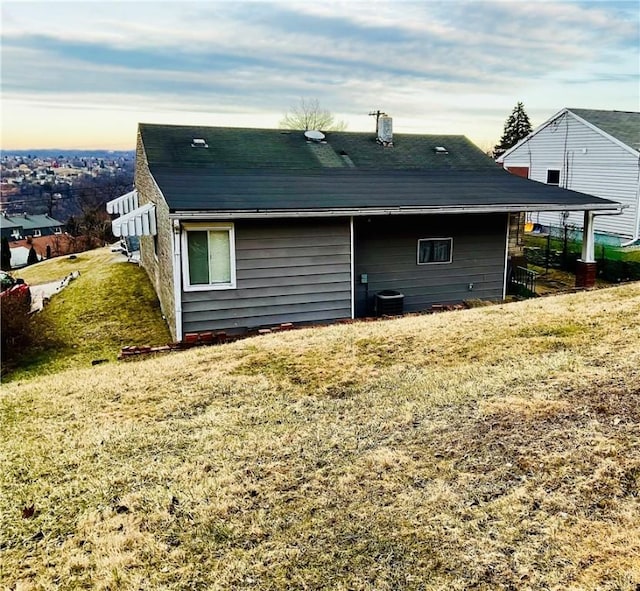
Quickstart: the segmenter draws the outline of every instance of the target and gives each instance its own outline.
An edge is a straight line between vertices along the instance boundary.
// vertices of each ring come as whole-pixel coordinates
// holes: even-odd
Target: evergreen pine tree
[[[31,265],[39,262],[38,256],[36,251],[33,245],[32,245],[29,251],[29,253],[27,259],[27,265]]]
[[[505,122],[503,134],[499,143],[494,147],[493,156],[497,158],[520,141],[531,133],[532,127],[528,116],[524,109],[523,102],[518,102],[511,114]]]
[[[0,261],[0,268],[5,271],[11,270],[11,255],[10,246],[7,238],[3,237],[1,240]]]

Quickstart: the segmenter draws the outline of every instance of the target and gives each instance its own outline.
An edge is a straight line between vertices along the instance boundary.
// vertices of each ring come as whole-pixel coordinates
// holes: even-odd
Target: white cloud
[[[26,109],[58,106],[70,119],[79,104],[102,114],[85,128],[100,138],[100,123],[109,120],[109,106],[116,120],[135,103],[146,114],[226,118],[226,125],[254,119],[260,112],[267,125],[276,125],[280,115],[302,96],[314,96],[357,129],[370,125],[364,112],[379,107],[393,113],[403,131],[438,132],[464,133],[484,142],[499,138],[503,122],[517,100],[524,100],[529,113],[543,113],[541,120],[565,106],[638,110],[638,25],[634,3],[446,1],[310,2],[287,1],[253,2],[22,2],[6,0],[2,4],[3,31],[2,60],[4,145],[28,118]],[[15,117],[18,97],[26,101],[19,120]],[[128,131],[133,142],[135,126]]]

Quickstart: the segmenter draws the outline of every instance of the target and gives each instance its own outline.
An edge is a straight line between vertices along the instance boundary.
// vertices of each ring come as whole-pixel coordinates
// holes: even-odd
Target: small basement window
[[[560,170],[556,169],[548,169],[547,172],[547,178],[546,183],[552,185],[559,185],[560,183]]]
[[[193,138],[192,140],[191,147],[198,148],[208,148],[208,145],[205,139],[199,138]]]
[[[417,265],[452,263],[452,248],[453,238],[430,238],[428,239],[418,239]]]
[[[434,148],[434,152],[437,154],[441,154],[445,155],[449,153],[447,148],[443,146],[437,146]]]
[[[217,223],[213,224],[201,224],[185,225],[185,231],[183,235],[183,275],[185,291],[193,291],[231,289],[236,288],[234,225],[229,223]]]

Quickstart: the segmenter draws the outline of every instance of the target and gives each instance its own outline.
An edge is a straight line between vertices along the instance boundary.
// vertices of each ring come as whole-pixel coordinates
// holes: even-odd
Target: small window
[[[559,185],[560,183],[560,170],[556,169],[548,169],[547,172],[547,184],[555,185]]]
[[[434,239],[418,239],[418,257],[417,264],[421,265],[426,264],[431,264],[452,263],[452,238],[436,238]]]
[[[62,233],[62,228],[60,227],[55,227],[54,230],[54,234],[57,235],[63,234]]]
[[[235,260],[234,229],[232,224],[212,224],[204,226],[186,226],[183,235],[183,270],[185,289],[187,291],[222,289],[230,289],[235,288]]]
[[[39,229],[34,229],[33,237],[41,237],[41,230]]]

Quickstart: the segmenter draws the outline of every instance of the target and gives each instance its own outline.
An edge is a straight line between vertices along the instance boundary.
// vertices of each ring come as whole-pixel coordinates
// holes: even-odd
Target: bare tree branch
[[[348,127],[345,121],[335,121],[334,115],[329,111],[320,106],[318,99],[309,99],[301,98],[299,105],[291,107],[290,111],[286,113],[280,123],[281,128],[306,131],[310,130],[333,131],[343,131]]]

